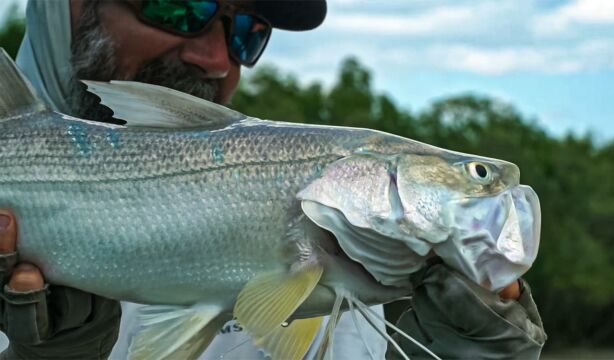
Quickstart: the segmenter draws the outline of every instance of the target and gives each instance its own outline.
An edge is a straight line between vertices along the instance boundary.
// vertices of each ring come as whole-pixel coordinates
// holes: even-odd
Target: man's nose
[[[231,68],[231,61],[229,57],[224,26],[221,20],[216,20],[207,31],[197,37],[187,39],[181,51],[180,56],[181,60],[187,63],[195,65],[201,68],[209,78],[222,78],[226,76]]]

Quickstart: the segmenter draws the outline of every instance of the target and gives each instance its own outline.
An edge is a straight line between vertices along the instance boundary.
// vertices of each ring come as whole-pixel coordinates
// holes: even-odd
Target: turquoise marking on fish
[[[281,171],[279,172],[278,172],[275,181],[276,179],[276,184],[281,187],[282,186],[284,185],[285,179],[284,173],[285,172]]]
[[[217,144],[215,144],[212,149],[211,151],[211,155],[215,163],[223,163],[224,161],[224,151],[221,145]]]
[[[317,163],[313,165],[313,175],[316,177],[320,176],[322,172],[322,168],[321,164]]]
[[[106,137],[105,137],[107,141],[112,148],[120,148],[121,144],[120,143],[120,136],[118,132],[114,130],[110,129],[107,132]]]
[[[83,126],[77,123],[69,125],[66,132],[70,137],[74,143],[78,151],[82,155],[87,156],[91,155],[93,148],[93,144],[89,141],[87,133]]]

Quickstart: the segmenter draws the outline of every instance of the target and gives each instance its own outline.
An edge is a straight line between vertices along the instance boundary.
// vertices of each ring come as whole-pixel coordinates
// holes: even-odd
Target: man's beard
[[[74,116],[92,120],[118,123],[112,117],[112,111],[105,106],[100,105],[99,98],[85,90],[85,86],[78,79],[103,81],[118,80],[130,80],[159,85],[180,91],[211,101],[215,99],[219,90],[219,85],[217,81],[212,79],[203,79],[199,76],[202,72],[172,56],[164,56],[153,60],[143,65],[132,79],[121,78],[118,71],[113,42],[103,31],[97,12],[98,1],[84,2],[82,15],[77,26],[71,47],[72,53],[71,61],[73,68],[74,76],[70,102]]]

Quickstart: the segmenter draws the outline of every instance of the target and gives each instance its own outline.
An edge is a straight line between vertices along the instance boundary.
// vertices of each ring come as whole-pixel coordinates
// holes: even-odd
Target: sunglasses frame
[[[231,21],[227,27],[225,24],[226,41],[228,52],[231,58],[239,64],[250,68],[254,66],[263,54],[267,46],[272,33],[273,28],[269,21],[257,13],[227,2],[218,0],[204,0],[204,2],[215,2],[218,6],[214,14],[207,22],[202,29],[195,32],[185,32],[164,26],[157,22],[150,19],[143,14],[143,0],[136,1],[126,1],[135,11],[138,19],[142,22],[157,29],[176,35],[188,38],[192,38],[197,37],[208,31],[212,24],[217,20],[225,16]],[[243,62],[232,52],[230,47],[232,34],[232,28],[235,14],[247,15],[251,16],[266,25],[266,36],[262,48],[256,57],[250,62]]]

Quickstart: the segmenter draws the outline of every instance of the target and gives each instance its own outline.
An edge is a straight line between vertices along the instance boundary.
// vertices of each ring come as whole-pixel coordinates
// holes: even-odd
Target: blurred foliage
[[[525,118],[513,106],[494,99],[469,95],[456,96],[435,102],[426,110],[416,113],[400,108],[387,96],[373,91],[371,73],[354,58],[348,58],[341,66],[337,80],[329,91],[318,83],[301,85],[293,75],[283,74],[273,67],[265,66],[243,81],[233,100],[233,107],[252,116],[276,120],[374,128],[449,149],[508,160],[517,164],[522,171],[522,183],[532,186],[540,196],[542,211],[542,242],[538,259],[526,277],[531,285],[549,336],[549,347],[586,345],[591,346],[610,345],[614,335],[614,213],[614,143],[598,147],[590,137],[568,136],[564,138],[553,137],[537,126],[534,120]],[[392,318],[400,307],[390,306],[386,310]]]
[[[452,97],[435,102],[427,109],[417,113],[401,108],[387,95],[376,93],[372,86],[372,74],[354,58],[348,58],[341,65],[338,77],[330,90],[318,82],[302,85],[294,75],[282,73],[272,66],[263,66],[242,83],[233,100],[233,107],[242,112],[262,118],[287,121],[374,128],[449,149],[510,160],[522,168],[522,182],[532,186],[540,196],[542,211],[542,243],[538,259],[526,277],[531,285],[549,336],[549,348],[559,347],[611,345],[614,334],[614,219],[614,143],[597,146],[590,137],[568,136],[560,139],[549,135],[511,106],[493,99],[468,95]],[[0,45],[14,58],[24,34],[24,20],[14,5],[6,19],[0,19]],[[401,307],[392,305],[386,309],[390,316]]]
[[[25,21],[23,17],[19,12],[18,6],[15,2],[9,9],[8,14],[4,19],[0,19],[0,47],[5,49],[12,58],[15,58],[25,32]],[[8,0],[1,0],[6,1]]]

